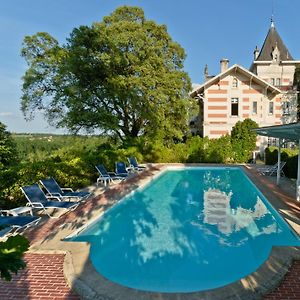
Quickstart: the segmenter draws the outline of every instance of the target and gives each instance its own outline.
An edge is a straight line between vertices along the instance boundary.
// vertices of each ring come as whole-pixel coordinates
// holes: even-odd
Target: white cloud
[[[0,117],[10,117],[15,115],[11,112],[0,112]]]

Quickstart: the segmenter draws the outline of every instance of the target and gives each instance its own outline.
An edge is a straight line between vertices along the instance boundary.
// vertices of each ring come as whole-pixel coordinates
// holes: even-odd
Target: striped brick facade
[[[203,91],[203,108],[202,113],[203,125],[203,136],[207,136],[210,138],[218,138],[223,135],[230,134],[232,128],[236,123],[238,121],[242,121],[246,118],[250,118],[256,122],[261,126],[268,126],[282,123],[282,115],[281,98],[280,94],[273,93],[273,94],[258,82],[251,81],[251,78],[240,72],[236,69],[232,69],[232,71],[226,74],[218,81],[206,87]],[[232,115],[232,99],[237,99],[238,103],[238,115]],[[273,105],[273,112],[271,111],[270,105]],[[256,105],[252,103],[256,101]]]
[[[230,134],[232,128],[238,121],[242,121],[247,118],[254,120],[260,127],[292,123],[297,121],[297,95],[293,88],[293,82],[296,65],[300,65],[300,61],[294,60],[277,32],[272,20],[271,26],[264,42],[261,51],[256,47],[254,54],[254,60],[249,70],[237,64],[228,68],[229,61],[225,58],[220,61],[221,73],[215,76],[209,76],[207,66],[205,67],[204,74],[206,81],[201,85],[192,91],[190,95],[198,100],[200,111],[198,119],[198,129],[193,128],[194,133],[211,138],[218,138],[226,134]],[[261,150],[265,148],[267,144],[266,138],[261,137],[258,142]],[[238,104],[238,109],[236,105],[232,106],[232,101]]]

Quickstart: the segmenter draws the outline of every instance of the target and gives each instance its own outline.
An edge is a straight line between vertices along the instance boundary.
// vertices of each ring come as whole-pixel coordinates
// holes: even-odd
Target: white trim
[[[300,64],[300,60],[296,60],[292,61],[281,61],[281,63],[290,64]]]
[[[286,61],[281,61],[278,63],[287,64],[300,64],[300,60],[290,60]],[[254,62],[253,60],[253,64],[270,64],[274,62],[272,60],[268,61],[259,61],[255,60]]]
[[[254,64],[267,64],[265,63],[269,64],[273,62],[272,60],[268,61],[253,61]]]
[[[234,64],[234,65],[225,71],[221,73],[220,73],[206,82],[195,89],[190,93],[191,98],[192,97],[195,97],[201,89],[205,89],[206,87],[211,85],[217,80],[224,76],[225,74],[229,73],[234,70],[236,71],[238,69],[243,72],[247,75],[252,79],[253,78],[263,85],[266,86],[267,90],[269,88],[273,90],[273,92],[278,92],[278,94],[282,93],[282,91],[269,83],[256,75],[243,67],[237,64]]]

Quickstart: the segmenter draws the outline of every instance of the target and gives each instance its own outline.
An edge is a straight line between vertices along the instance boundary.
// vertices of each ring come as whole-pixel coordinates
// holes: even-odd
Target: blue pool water
[[[74,241],[86,241],[91,244],[90,258],[96,270],[110,280],[125,286],[148,291],[171,292],[188,292],[206,290],[226,285],[244,277],[257,269],[269,256],[272,246],[300,246],[300,240],[296,235],[239,168],[186,168],[178,170],[168,170],[142,189],[137,191],[116,205],[106,213],[94,224],[75,237]]]

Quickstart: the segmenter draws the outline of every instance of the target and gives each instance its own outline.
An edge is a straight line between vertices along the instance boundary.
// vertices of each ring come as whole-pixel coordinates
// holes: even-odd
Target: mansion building
[[[203,84],[196,86],[190,95],[199,102],[199,114],[191,123],[192,133],[211,138],[218,138],[223,135],[230,134],[232,128],[238,121],[242,121],[247,118],[254,120],[260,127],[291,123],[297,121],[297,93],[293,88],[294,73],[297,65],[300,65],[300,61],[294,60],[278,33],[272,20],[270,28],[260,51],[257,47],[255,49],[253,62],[249,70],[237,64],[230,67],[227,59],[220,60],[220,74],[213,76],[209,76],[207,65],[204,71],[205,80]],[[267,146],[268,142],[268,138],[264,137],[260,137],[259,144],[261,150]]]

